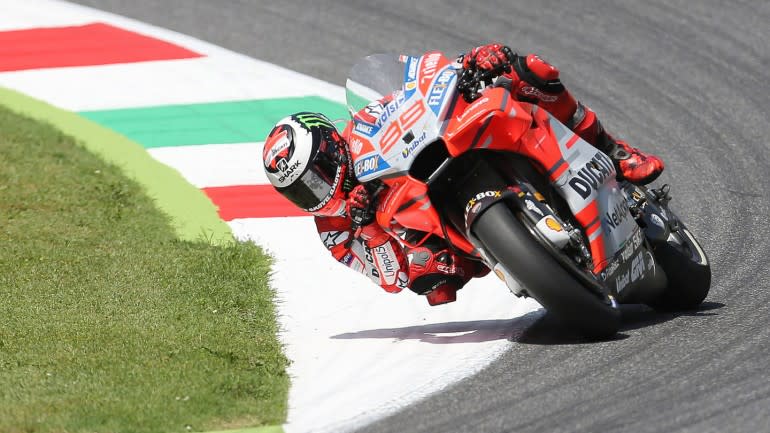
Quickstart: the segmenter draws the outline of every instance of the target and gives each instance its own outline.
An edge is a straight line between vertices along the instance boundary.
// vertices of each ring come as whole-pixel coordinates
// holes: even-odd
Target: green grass
[[[139,186],[53,128],[0,108],[0,432],[174,432],[199,431],[281,423],[285,418],[288,386],[287,363],[277,339],[273,295],[266,283],[270,260],[250,243],[215,244],[180,240],[169,220],[142,191]]]

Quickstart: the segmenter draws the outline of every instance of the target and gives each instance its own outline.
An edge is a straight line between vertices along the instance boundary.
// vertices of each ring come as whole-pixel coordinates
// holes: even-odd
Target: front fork
[[[474,220],[488,208],[499,201],[506,201],[521,215],[554,247],[567,253],[577,265],[586,269],[593,269],[593,262],[581,231],[577,229],[568,221],[564,221],[547,202],[543,196],[530,184],[523,181],[515,180],[507,186],[499,189],[481,191],[472,196],[465,204],[465,220],[466,236],[476,248],[486,263],[494,272],[510,289],[517,296],[528,296],[519,284],[512,284],[515,280],[502,265],[498,263],[484,252],[483,246],[476,240],[471,230]]]
[[[626,182],[623,186],[627,196],[630,212],[644,232],[646,238],[653,246],[667,242],[672,232],[678,232],[681,227],[679,220],[668,208],[668,204],[671,199],[670,192],[670,187],[667,183],[657,189],[648,188]]]

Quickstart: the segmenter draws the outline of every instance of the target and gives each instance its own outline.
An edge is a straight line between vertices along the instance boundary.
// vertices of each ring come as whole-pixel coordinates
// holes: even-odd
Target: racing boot
[[[608,154],[615,164],[619,177],[637,185],[645,185],[655,180],[662,172],[664,168],[664,164],[662,160],[655,155],[642,153],[639,149],[631,147],[628,143],[622,140],[617,140],[607,135],[607,145],[603,151]]]
[[[577,103],[575,111],[565,124],[582,138],[609,156],[613,161],[616,168],[618,180],[623,179],[638,185],[645,185],[656,179],[662,172],[664,168],[663,161],[656,156],[644,153],[637,149],[630,146],[627,142],[614,138],[605,130],[593,111],[581,103]]]
[[[419,247],[409,249],[408,254],[410,261],[409,273],[411,282],[410,289],[419,295],[425,295],[428,303],[432,306],[453,302],[456,300],[457,293],[471,278],[487,274],[490,270],[479,262],[473,261],[457,255],[447,248],[445,243],[439,237],[433,237]]]

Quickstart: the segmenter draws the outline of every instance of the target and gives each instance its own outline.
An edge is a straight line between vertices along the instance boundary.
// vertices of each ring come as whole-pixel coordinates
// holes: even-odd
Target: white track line
[[[225,63],[216,68],[218,72],[227,74],[227,68],[237,64],[250,63],[249,70],[260,70],[264,72],[251,77],[242,77],[244,81],[215,81],[208,84],[238,90],[246,86],[256,86],[268,93],[279,92],[295,93],[298,89],[307,90],[306,95],[315,95],[343,103],[345,99],[344,88],[273,64],[248,57],[195,38],[176,32],[147,24],[137,20],[58,0],[0,0],[0,30],[12,30],[37,27],[81,25],[92,22],[102,22],[177,44],[191,50],[209,57],[227,59]],[[88,92],[80,97],[103,102],[108,105],[113,95],[102,96],[95,92]],[[53,78],[63,70],[80,68],[63,68],[39,71],[41,82],[49,72]],[[31,71],[1,73],[13,76],[17,74],[23,75]],[[151,86],[155,77],[150,75],[151,80],[142,84]],[[189,94],[199,89],[191,85]],[[157,93],[162,100],[162,91]],[[101,68],[101,65],[90,68]],[[104,108],[120,108],[109,106]],[[263,79],[269,80],[266,84]]]
[[[334,89],[333,94],[297,77],[296,73],[289,74],[277,73],[275,66],[257,62],[236,54],[215,52],[211,57],[96,66],[32,70],[0,73],[0,85],[11,88],[71,111],[86,111],[138,107],[154,105],[190,104],[214,101],[218,102],[240,100],[282,98],[317,95],[336,101],[342,89]],[[150,81],[137,77],[153,77]]]
[[[240,143],[234,144],[199,145],[166,147],[148,149],[149,153],[156,159],[174,168],[192,184],[200,188],[237,185],[255,185],[268,183],[264,170],[255,162],[262,154],[263,143]]]

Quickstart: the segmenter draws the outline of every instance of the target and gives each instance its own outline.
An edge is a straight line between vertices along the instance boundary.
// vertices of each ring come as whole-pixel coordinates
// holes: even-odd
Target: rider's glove
[[[372,248],[380,246],[386,242],[391,238],[374,219],[376,212],[374,201],[370,193],[364,185],[359,184],[348,193],[348,197],[346,201],[346,210],[351,220],[354,232],[354,236],[361,239],[367,247]]]
[[[346,212],[355,226],[361,227],[370,224],[373,220],[375,215],[375,211],[371,197],[367,189],[363,184],[359,184],[350,191],[346,200]]]
[[[469,52],[463,56],[463,68],[468,69],[475,69],[497,75],[501,75],[502,73],[511,71],[511,64],[515,57],[515,55],[509,47],[497,43],[493,43],[474,48]]]

